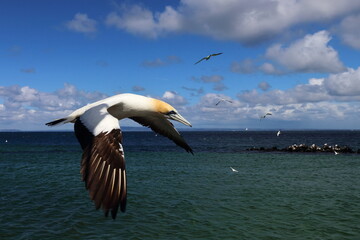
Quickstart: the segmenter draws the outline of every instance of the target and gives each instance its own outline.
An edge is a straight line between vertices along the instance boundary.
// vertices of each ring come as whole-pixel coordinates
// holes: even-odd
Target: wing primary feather
[[[125,210],[126,196],[126,182],[125,175],[120,176],[120,172],[125,171],[125,161],[122,146],[122,137],[121,130],[115,126],[114,129],[105,133],[103,132],[95,136],[89,131],[82,121],[81,118],[76,119],[74,127],[76,136],[83,150],[80,170],[85,186],[89,192],[90,198],[94,201],[96,209],[103,208],[106,217],[111,210],[111,217],[115,220],[120,205],[123,212]]]
[[[192,149],[191,148],[180,134],[174,127],[172,123],[165,118],[159,118],[155,119],[139,117],[133,117],[129,118],[144,126],[147,127],[151,128],[153,131],[166,137],[173,141],[174,143],[183,148],[188,152],[192,154],[194,154]]]
[[[120,203],[121,211],[124,212],[125,212],[126,208],[126,203],[127,199],[126,201],[127,189],[126,176],[126,172],[124,169],[122,172],[121,194],[120,197]]]

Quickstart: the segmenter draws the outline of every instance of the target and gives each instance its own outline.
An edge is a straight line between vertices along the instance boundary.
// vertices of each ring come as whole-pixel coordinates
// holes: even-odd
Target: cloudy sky
[[[88,103],[116,94],[128,92],[159,98],[172,104],[195,128],[280,129],[360,129],[360,0],[254,0],[250,1],[232,0],[81,0],[50,1],[46,0],[6,0],[0,2],[0,129],[48,130],[44,123],[63,116]],[[224,53],[195,65],[198,60],[210,53]],[[121,126],[137,126],[129,120],[123,120]],[[259,117],[267,112],[273,113],[264,120],[259,121]],[[214,105],[221,97],[232,101]],[[57,129],[72,129],[71,124]]]

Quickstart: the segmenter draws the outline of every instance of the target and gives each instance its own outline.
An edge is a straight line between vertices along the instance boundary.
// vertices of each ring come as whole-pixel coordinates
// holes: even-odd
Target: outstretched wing
[[[83,151],[81,163],[81,174],[86,187],[89,191],[90,197],[95,203],[97,209],[102,208],[107,216],[110,210],[113,219],[115,219],[118,211],[119,205],[122,212],[124,212],[126,207],[126,201],[127,191],[125,163],[124,154],[122,146],[122,134],[120,129],[118,120],[109,114],[106,106],[101,105],[88,110],[76,120],[74,127],[76,136],[81,145]]]
[[[214,54],[209,55],[211,56],[217,56],[222,54],[224,53],[216,53]]]
[[[173,124],[164,117],[131,117],[131,119],[146,127],[150,127],[153,131],[166,137],[173,141],[174,143],[183,148],[188,152],[192,153],[193,155],[193,151],[191,148],[185,141],[178,131],[174,128]]]
[[[193,64],[197,64],[202,61],[206,59],[206,57],[205,57],[201,59],[195,63]]]

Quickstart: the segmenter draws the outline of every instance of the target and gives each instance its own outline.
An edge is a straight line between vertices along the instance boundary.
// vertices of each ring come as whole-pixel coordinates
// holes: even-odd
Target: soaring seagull
[[[210,58],[214,56],[220,55],[223,53],[214,53],[216,54],[211,54],[205,57],[204,57],[195,63],[196,64],[204,60],[206,60],[206,61],[210,59]]]
[[[273,114],[269,112],[268,112],[264,115],[262,116],[260,116],[260,120],[264,118],[265,120],[266,116],[271,115]]]
[[[232,101],[227,99],[221,98],[219,98],[219,101],[214,105],[218,106],[217,105],[221,103],[219,102],[226,101],[230,103],[234,103]]]
[[[96,209],[103,208],[106,217],[111,210],[112,219],[115,219],[119,208],[125,213],[127,192],[127,185],[124,152],[122,145],[122,133],[120,129],[119,120],[129,118],[144,126],[149,127],[155,132],[167,137],[179,146],[183,148],[188,152],[193,154],[191,147],[187,144],[183,138],[168,119],[177,121],[191,127],[191,125],[185,118],[180,115],[174,107],[160,100],[139,95],[127,93],[113,96],[90,104],[76,110],[66,117],[45,124],[51,126],[67,123],[74,123],[75,134],[81,146],[83,151],[81,163],[81,169],[82,179],[85,183],[85,187],[89,190],[90,198],[95,202]]]

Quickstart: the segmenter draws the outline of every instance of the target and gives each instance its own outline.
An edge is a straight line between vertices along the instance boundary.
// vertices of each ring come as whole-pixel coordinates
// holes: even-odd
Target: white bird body
[[[233,172],[238,172],[238,170],[237,170],[232,167],[230,167]]]
[[[133,116],[146,115],[146,113],[151,112],[155,107],[153,103],[154,99],[134,94],[127,93],[123,94],[119,94],[107,98],[84,106],[76,110],[69,115],[64,123],[73,122],[86,111],[96,106],[102,105],[107,108],[114,107],[111,114],[119,120]]]
[[[277,133],[277,135],[278,137],[281,133],[280,129]]]
[[[51,126],[70,122],[74,123],[75,134],[83,150],[81,165],[81,171],[86,188],[89,190],[91,199],[94,200],[97,209],[102,207],[107,215],[110,210],[113,218],[115,219],[119,206],[123,212],[125,211],[127,190],[126,189],[126,177],[124,153],[122,146],[122,134],[120,129],[119,120],[129,118],[139,123],[144,126],[149,127],[155,132],[166,136],[188,152],[193,153],[193,151],[168,119],[175,120],[191,127],[191,124],[184,118],[170,105],[162,101],[156,99],[134,94],[127,93],[113,96],[87,105],[76,110],[66,117],[45,124]]]

